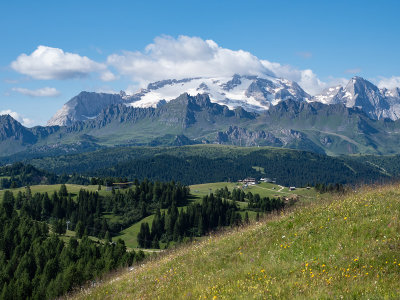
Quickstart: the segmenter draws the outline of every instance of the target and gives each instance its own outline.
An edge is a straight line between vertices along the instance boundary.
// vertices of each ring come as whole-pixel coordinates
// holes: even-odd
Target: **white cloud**
[[[106,72],[101,73],[100,77],[102,81],[113,81],[117,79],[118,79],[118,77],[110,71],[108,70],[104,71]]]
[[[134,82],[138,82],[142,86],[150,82],[166,79],[177,79],[199,77],[208,77],[231,76],[236,73],[243,75],[273,75],[295,81],[305,90],[310,94],[314,94],[318,93],[331,84],[343,83],[343,78],[331,79],[328,83],[321,81],[313,71],[309,69],[305,70],[300,70],[288,65],[283,65],[265,60],[260,59],[248,52],[243,50],[232,50],[220,47],[218,44],[211,40],[204,40],[198,37],[179,36],[177,39],[169,36],[162,36],[154,39],[153,43],[148,45],[143,52],[132,52],[126,51],[121,54],[113,54],[108,57],[107,63],[112,66],[122,74],[130,77]],[[309,52],[303,52],[298,54],[306,58],[310,58],[313,55]]]
[[[399,87],[400,89],[400,76],[393,76],[389,78],[381,77],[380,76],[380,80],[378,83],[378,87],[380,88],[384,88],[393,89],[397,87]]]
[[[220,47],[213,40],[206,40],[196,37],[180,36],[176,39],[169,36],[162,36],[154,39],[153,43],[148,45],[143,52],[132,52],[126,51],[121,54],[114,54],[109,56],[107,60],[108,64],[116,68],[120,73],[131,77],[133,81],[144,83],[166,79],[177,79],[191,77],[206,77],[231,76],[236,73],[247,75],[253,75],[274,74],[267,69],[257,57],[246,51],[240,50],[232,50]]]
[[[266,60],[261,60],[265,67],[273,71],[277,76],[297,82],[305,91],[312,95],[318,94],[325,88],[330,87],[336,85],[343,85],[347,83],[348,79],[344,78],[335,78],[331,77],[328,82],[321,81],[314,72],[310,69],[300,70],[293,67],[289,65],[283,65],[274,62],[270,62]]]
[[[119,79],[120,75],[128,76],[132,81],[132,85],[144,86],[150,82],[166,79],[177,79],[199,77],[229,77],[236,73],[243,75],[269,75],[281,77],[297,82],[305,90],[312,95],[318,93],[323,89],[334,84],[343,83],[345,79],[341,78],[332,78],[325,82],[319,79],[317,75],[310,69],[303,70],[297,69],[291,66],[260,59],[249,52],[242,50],[233,50],[222,47],[212,40],[204,40],[198,37],[180,36],[176,38],[168,36],[155,37],[153,42],[145,47],[144,51],[126,51],[108,56],[106,64],[93,61],[87,57],[72,53],[64,52],[63,49],[40,46],[30,55],[22,54],[10,65],[15,70],[36,79],[65,79],[86,76],[91,73],[96,72],[102,81],[111,81]],[[297,54],[307,58],[312,57],[312,52],[302,52]],[[111,72],[109,67],[113,67],[115,72]]]
[[[103,72],[107,69],[105,65],[94,61],[85,56],[81,56],[73,53],[65,52],[61,49],[44,46],[38,46],[36,50],[29,55],[25,54],[21,54],[16,60],[11,63],[11,67],[16,71],[22,74],[27,75],[35,79],[42,79],[46,80],[55,79],[66,79],[86,76],[93,72]]]
[[[32,90],[24,88],[12,88],[13,91],[29,96],[34,97],[55,97],[60,95],[60,92],[55,88],[47,87],[43,87],[45,88],[35,89],[37,90]]]
[[[28,118],[26,118],[22,116],[16,112],[14,112],[9,109],[5,110],[0,111],[0,115],[9,115],[13,118],[19,122],[23,125],[28,127],[33,125],[35,122],[32,120]]]

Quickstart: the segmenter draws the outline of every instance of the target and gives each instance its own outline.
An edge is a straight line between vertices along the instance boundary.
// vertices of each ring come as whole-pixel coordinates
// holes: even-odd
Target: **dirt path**
[[[275,193],[279,193],[292,194],[287,192],[282,192],[282,190],[286,187],[279,185],[277,185],[281,188],[278,190],[276,190],[272,189],[259,186],[255,186],[258,188],[259,188],[271,191]]]

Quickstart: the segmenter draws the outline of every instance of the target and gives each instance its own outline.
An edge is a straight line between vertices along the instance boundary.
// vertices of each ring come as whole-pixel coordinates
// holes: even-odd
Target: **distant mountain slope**
[[[298,149],[329,154],[351,154],[355,153],[384,154],[394,154],[400,151],[400,121],[392,121],[388,119],[374,120],[368,117],[365,112],[357,107],[350,108],[341,103],[328,105],[317,102],[298,101],[289,99],[282,101],[263,112],[249,112],[240,107],[233,110],[211,101],[208,95],[200,94],[193,96],[183,94],[177,98],[155,108],[151,107],[145,108],[127,106],[123,104],[111,105],[100,111],[96,117],[83,121],[77,121],[68,126],[58,126],[26,128],[8,116],[0,118],[1,145],[5,150],[0,154],[4,156],[25,150],[31,153],[36,151],[43,153],[43,149],[58,148],[68,153],[65,145],[72,149],[78,148],[82,150],[105,146],[132,145],[178,145],[202,143],[214,143],[243,146],[273,146]],[[170,137],[180,137],[174,142]]]
[[[143,89],[129,98],[130,104],[135,107],[156,107],[160,100],[170,101],[183,93],[187,93],[194,96],[199,93],[204,93],[209,95],[211,102],[227,106],[231,109],[241,107],[248,111],[260,111],[265,110],[283,100],[289,99],[294,99],[298,101],[304,101],[311,98],[297,83],[285,79],[268,76],[261,77],[235,74],[232,78],[191,78],[180,80],[166,80],[153,83],[148,85],[147,89]]]
[[[172,79],[151,83],[147,87],[132,95],[128,96],[123,92],[119,94],[110,94],[82,92],[70,100],[49,120],[47,125],[53,125],[68,126],[77,121],[84,121],[95,117],[104,109],[110,105],[123,103],[129,106],[146,108],[159,106],[176,98],[183,93],[187,93],[193,96],[204,93],[209,95],[211,102],[227,106],[231,109],[241,107],[249,111],[261,111],[267,109],[283,100],[292,99],[299,101],[309,100],[312,97],[306,93],[297,83],[284,79],[268,76],[261,77],[255,76],[248,76],[235,74],[233,77],[221,78],[189,78],[178,80]]]
[[[159,107],[185,93],[194,96],[198,94],[207,94],[211,102],[226,106],[232,110],[240,107],[250,112],[263,112],[283,101],[290,99],[299,102],[320,102],[324,104],[343,104],[347,107],[352,108],[358,107],[366,113],[371,119],[379,119],[388,118],[396,121],[400,116],[400,87],[392,90],[380,89],[370,82],[360,77],[353,77],[345,87],[339,86],[328,88],[320,94],[313,97],[308,94],[295,82],[266,75],[262,77],[236,74],[230,77],[170,79],[148,84],[147,88],[127,96],[123,91],[119,94],[111,94],[82,92],[70,100],[48,121],[48,125],[70,126],[75,122],[93,119],[103,110],[112,105],[123,104],[128,106],[145,108],[154,107]]]
[[[105,108],[110,105],[118,104],[124,102],[123,98],[124,94],[110,94],[102,93],[86,92],[82,92],[70,100],[48,121],[47,126],[69,126],[78,121],[83,121],[88,120],[94,118]]]
[[[268,110],[260,113],[251,113],[239,108],[232,110],[224,106],[211,102],[207,95],[192,96],[184,94],[176,99],[156,108],[133,108],[122,105],[110,107],[102,112],[97,118],[83,123],[76,123],[68,129],[68,133],[83,134],[91,136],[100,141],[106,140],[115,144],[149,144],[153,139],[167,135],[184,135],[195,142],[210,143],[218,143],[245,146],[278,146],[312,151],[320,153],[345,154],[358,153],[397,153],[399,144],[399,122],[381,120],[377,121],[371,119],[359,108],[348,108],[342,104],[326,105],[315,102],[311,103],[288,100],[282,101]]]
[[[392,90],[380,89],[370,82],[360,77],[353,77],[345,87],[339,86],[327,89],[323,93],[312,98],[312,100],[326,104],[334,104],[341,103],[348,107],[358,107],[364,111],[370,118],[377,119],[390,118],[388,119],[396,120],[400,118],[400,98],[399,93],[400,89],[396,88]]]

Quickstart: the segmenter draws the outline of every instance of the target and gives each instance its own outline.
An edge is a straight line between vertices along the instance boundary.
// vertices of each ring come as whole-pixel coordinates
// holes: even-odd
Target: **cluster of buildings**
[[[271,183],[276,183],[276,181],[269,178],[262,178],[258,181],[254,178],[249,177],[242,180],[238,180],[239,183],[241,183],[249,185],[254,185],[260,183],[258,182]]]

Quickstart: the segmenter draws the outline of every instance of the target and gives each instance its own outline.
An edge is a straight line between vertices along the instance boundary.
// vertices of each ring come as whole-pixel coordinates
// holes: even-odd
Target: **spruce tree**
[[[249,220],[248,212],[246,210],[245,215],[245,216],[244,220],[245,224],[249,224],[250,221]]]

